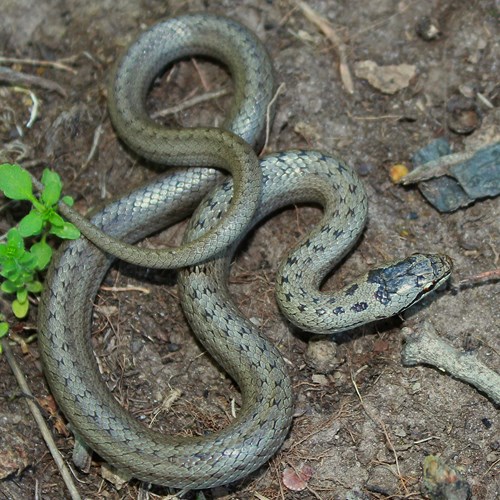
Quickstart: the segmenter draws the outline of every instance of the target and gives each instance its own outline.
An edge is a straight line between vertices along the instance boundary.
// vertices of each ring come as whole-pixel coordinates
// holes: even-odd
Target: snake
[[[234,253],[249,231],[277,211],[291,205],[314,203],[323,207],[322,219],[284,258],[276,274],[277,301],[284,317],[305,331],[332,334],[400,313],[439,287],[451,275],[452,259],[442,254],[415,254],[370,270],[351,283],[335,291],[320,290],[326,275],[352,250],[367,223],[368,199],[359,177],[343,160],[322,152],[299,150],[272,153],[258,160],[259,182],[256,209],[237,224],[238,230],[222,246],[209,244],[228,211],[247,203],[237,186],[244,174],[236,175],[222,149],[214,164],[211,153],[204,165],[194,162],[192,168],[171,170],[105,206],[88,224],[93,240],[82,238],[62,244],[49,268],[39,307],[38,325],[40,350],[45,375],[55,399],[77,435],[106,461],[139,480],[183,490],[210,488],[234,482],[261,467],[279,450],[292,425],[293,401],[290,375],[280,352],[253,323],[244,316],[228,290],[228,277]],[[100,247],[101,240],[120,248],[117,256],[157,268],[164,255],[167,265],[178,267],[178,286],[182,308],[196,338],[239,387],[242,402],[237,416],[227,427],[207,435],[190,437],[163,434],[140,423],[119,404],[100,375],[91,340],[93,303],[100,286],[117,255]],[[237,82],[246,82],[252,93],[236,89],[235,103],[224,126],[229,132],[220,131],[228,143],[238,135],[237,144],[257,145],[266,118],[250,116],[257,112],[265,114],[272,93],[271,68],[264,46],[246,27],[224,17],[202,13],[185,15],[158,23],[140,36],[119,62],[110,91],[110,114],[125,143],[149,159],[163,162],[164,142],[173,139],[159,126],[145,118],[144,97],[158,72],[173,60],[200,53],[223,61]],[[172,262],[173,254],[149,253],[135,243],[191,215],[180,249],[202,248],[195,255]],[[189,138],[190,146],[177,145],[177,149],[213,150],[219,148],[208,141],[217,136],[216,130],[197,129],[178,135],[174,142]],[[269,94],[262,100],[254,92],[264,86]],[[234,176],[225,177],[219,169],[230,171]],[[267,68],[263,74],[257,62]],[[202,146],[196,142],[200,131]],[[187,155],[186,164],[195,159]]]
[[[249,223],[260,201],[261,187],[261,173],[257,156],[252,146],[257,146],[262,139],[266,121],[266,114],[274,92],[273,68],[266,50],[254,33],[230,19],[206,14],[193,14],[168,20],[143,33],[119,59],[112,74],[108,95],[109,114],[117,133],[129,148],[142,157],[158,165],[217,168],[231,173],[234,183],[234,201],[212,230],[201,235],[198,240],[173,248],[137,250],[134,245],[129,245],[98,230],[76,211],[61,203],[60,211],[67,219],[76,224],[85,236],[116,257],[133,264],[154,268],[177,268],[197,263],[225,248],[237,238]],[[156,76],[172,62],[193,55],[210,57],[222,63],[231,74],[234,92],[233,104],[220,128],[192,128],[170,129],[154,121],[147,112],[145,103],[148,92]]]

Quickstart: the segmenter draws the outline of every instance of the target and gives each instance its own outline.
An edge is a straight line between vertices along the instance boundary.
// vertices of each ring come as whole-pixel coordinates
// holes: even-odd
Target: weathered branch
[[[459,351],[451,346],[437,335],[435,329],[429,324],[420,323],[414,328],[403,328],[403,332],[406,342],[402,352],[402,360],[404,365],[409,366],[420,364],[426,364],[434,367],[451,375],[455,378],[470,384],[488,396],[495,404],[500,405],[500,375],[486,366],[473,354]]]

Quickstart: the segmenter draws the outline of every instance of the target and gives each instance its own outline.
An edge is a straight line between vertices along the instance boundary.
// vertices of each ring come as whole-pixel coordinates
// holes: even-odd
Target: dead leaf
[[[51,395],[41,398],[37,398],[38,403],[42,409],[46,411],[50,416],[54,427],[58,433],[63,436],[68,437],[70,434],[64,421],[61,415],[58,411],[57,405],[53,397]]]
[[[310,466],[306,464],[300,464],[297,468],[288,467],[284,470],[282,475],[283,483],[289,490],[294,491],[301,491],[307,488],[308,482],[314,473],[314,469]]]
[[[384,93],[389,94],[393,94],[402,89],[407,88],[414,77],[416,76],[416,66],[407,64],[380,66],[372,60],[366,60],[355,63],[355,73],[358,78],[366,79],[372,86]]]

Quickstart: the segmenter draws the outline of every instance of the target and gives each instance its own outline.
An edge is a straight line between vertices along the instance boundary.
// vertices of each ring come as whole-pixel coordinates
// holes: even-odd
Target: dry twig
[[[270,134],[270,129],[272,122],[272,118],[274,106],[277,99],[284,89],[286,84],[281,83],[276,90],[274,95],[269,103],[267,107],[266,114],[266,124],[265,137],[264,144],[261,151],[265,152],[267,147]]]
[[[231,90],[224,88],[218,90],[204,93],[185,100],[178,104],[164,109],[156,112],[151,115],[154,119],[178,113],[201,103],[228,95]]]
[[[15,359],[8,343],[6,340],[2,340],[2,346],[7,360],[21,390],[26,397],[25,400],[33,416],[50,451],[73,500],[80,500],[81,497],[74,483],[70,471],[62,457],[54,441],[51,433],[37,405],[34,401],[34,397],[27,384],[25,377]]]
[[[399,184],[407,185],[409,184],[431,179],[445,175],[451,175],[450,170],[451,168],[472,158],[476,153],[474,150],[473,152],[452,154],[443,156],[435,160],[430,161],[424,164],[420,165],[411,172],[398,181]]]
[[[491,282],[498,281],[500,278],[500,269],[494,269],[489,271],[470,276],[459,281],[457,285],[452,285],[452,287],[456,289],[465,288],[474,285],[481,284],[485,284]]]
[[[351,372],[351,380],[362,407],[367,415],[374,423],[380,427],[384,435],[388,447],[392,453],[394,457],[397,476],[402,486],[406,493],[408,493],[405,481],[400,469],[398,456],[395,448],[389,435],[387,428],[385,424],[380,418],[375,415],[368,409],[358,388],[357,384],[355,380],[355,374]],[[358,374],[364,367],[357,371]]]
[[[54,91],[65,97],[67,96],[65,89],[57,83],[51,80],[37,76],[25,73],[23,73],[4,67],[0,67],[0,81],[15,85],[36,86],[50,91]]]
[[[479,361],[475,355],[459,351],[451,346],[437,335],[436,330],[430,325],[423,322],[412,328],[403,328],[402,332],[406,340],[402,353],[403,364],[407,366],[414,366],[418,364],[424,364],[432,366],[441,371],[446,372],[454,377],[471,385],[487,395],[495,404],[500,405],[500,375],[489,368]]]
[[[38,60],[22,58],[13,58],[0,56],[0,63],[13,64],[17,64],[37,66],[44,67],[50,67],[61,70],[69,72],[73,74],[77,74],[77,71],[71,67],[59,61]],[[75,59],[75,56],[65,59],[69,61]]]

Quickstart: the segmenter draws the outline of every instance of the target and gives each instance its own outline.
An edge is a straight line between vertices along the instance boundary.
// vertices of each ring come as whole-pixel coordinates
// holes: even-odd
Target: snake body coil
[[[84,238],[63,245],[49,271],[39,313],[39,339],[45,373],[55,397],[75,430],[87,444],[106,460],[141,480],[184,489],[206,488],[228,483],[248,474],[267,461],[281,445],[289,429],[293,411],[290,379],[281,355],[240,312],[226,289],[231,258],[238,244],[252,227],[269,214],[289,204],[313,202],[323,205],[324,215],[319,224],[283,262],[277,277],[278,299],[285,315],[307,330],[322,332],[338,331],[398,313],[448,277],[451,262],[445,257],[434,255],[416,255],[405,260],[370,272],[355,283],[336,293],[321,293],[318,288],[325,275],[351,248],[364,227],[367,210],[366,194],[358,178],[344,163],[319,152],[291,151],[268,156],[261,161],[262,197],[255,213],[239,225],[239,232],[225,251],[208,245],[213,258],[179,271],[179,282],[182,305],[193,330],[204,346],[241,388],[243,404],[237,419],[227,428],[208,436],[189,438],[162,435],[140,424],[118,404],[100,376],[90,340],[93,299],[113,259]],[[111,203],[92,219],[93,224],[108,233],[113,241],[124,240],[130,244],[183,218],[195,211],[186,234],[183,249],[203,240],[227,210],[244,202],[230,179],[220,183],[220,174],[213,169],[193,168],[157,180]],[[227,26],[236,39],[233,47],[242,47],[240,35],[249,33],[234,22],[212,16],[183,16],[174,26],[208,25],[216,32],[226,32]],[[139,95],[143,99],[149,83],[163,64],[156,63],[136,89],[125,88],[124,96]],[[156,145],[158,126],[151,129],[144,121],[141,126],[132,113],[126,121],[135,134],[146,131]],[[232,126],[250,143],[255,143],[263,123],[256,127]],[[157,29],[162,35],[161,47],[169,46],[164,24],[147,32],[152,41]],[[240,64],[251,75],[259,74],[254,65],[260,56]],[[110,98],[114,103],[122,98],[116,84]],[[255,109],[255,95],[240,94],[237,100],[249,99]],[[111,104],[111,112],[115,122],[122,120],[116,115],[119,105]],[[240,53],[230,54],[234,59],[245,58],[247,52]],[[157,46],[151,42],[154,59],[158,61]],[[142,249],[131,246],[128,251],[136,251],[140,261]],[[120,68],[130,63],[124,58],[116,76],[120,80]],[[177,29],[176,44],[183,47]],[[129,52],[135,59],[137,50],[133,48]],[[92,235],[99,241],[99,232]]]

